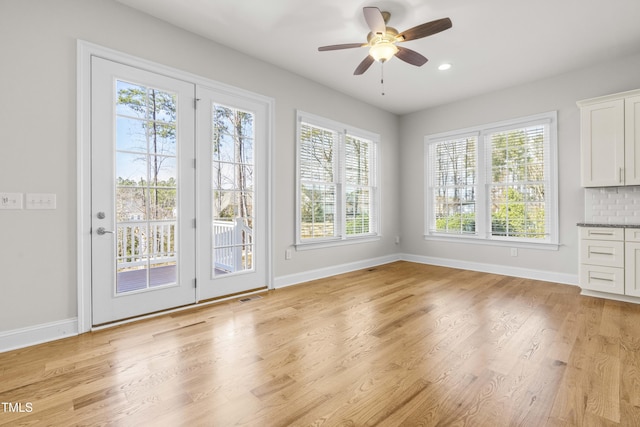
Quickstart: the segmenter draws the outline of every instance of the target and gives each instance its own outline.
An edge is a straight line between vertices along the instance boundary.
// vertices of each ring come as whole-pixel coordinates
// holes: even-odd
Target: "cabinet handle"
[[[613,255],[613,253],[604,252],[598,251],[591,251],[588,253],[592,254],[605,255]]]
[[[591,231],[593,232],[589,232],[589,235],[600,235],[613,236],[613,232],[597,232]]]
[[[613,282],[614,280],[612,279],[596,277],[590,277],[591,280],[597,280],[609,282]]]

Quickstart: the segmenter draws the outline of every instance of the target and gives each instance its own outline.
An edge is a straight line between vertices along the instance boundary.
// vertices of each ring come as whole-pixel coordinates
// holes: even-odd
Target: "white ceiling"
[[[117,0],[122,3],[239,51],[261,59],[394,113],[403,114],[558,74],[640,51],[640,0],[368,0]],[[454,25],[451,29],[426,38],[405,42],[402,46],[418,51],[430,60],[423,67],[415,67],[395,58],[384,65],[384,97],[381,93],[381,64],[375,63],[363,76],[354,76],[353,71],[367,54],[367,49],[361,48],[318,53],[318,46],[347,43],[364,42],[369,31],[362,13],[363,6],[375,6],[392,14],[388,25],[402,31],[431,20],[450,17]],[[438,71],[437,65],[449,61],[453,66],[448,72]]]

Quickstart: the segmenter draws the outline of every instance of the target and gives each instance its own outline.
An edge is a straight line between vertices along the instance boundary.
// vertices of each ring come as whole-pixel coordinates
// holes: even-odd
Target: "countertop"
[[[610,228],[640,228],[640,224],[618,224],[596,223],[577,223],[578,228],[579,227],[589,227]]]

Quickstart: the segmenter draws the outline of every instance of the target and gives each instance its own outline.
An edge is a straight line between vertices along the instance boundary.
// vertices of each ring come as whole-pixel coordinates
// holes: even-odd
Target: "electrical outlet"
[[[56,194],[49,194],[31,193],[26,194],[26,209],[56,209]]]
[[[0,193],[0,209],[11,210],[18,210],[23,209],[23,197],[22,193]]]
[[[292,250],[290,249],[286,249],[285,254],[285,260],[290,260],[292,257]]]
[[[516,248],[511,248],[510,251],[510,255],[513,257],[517,257],[518,255],[518,249]]]

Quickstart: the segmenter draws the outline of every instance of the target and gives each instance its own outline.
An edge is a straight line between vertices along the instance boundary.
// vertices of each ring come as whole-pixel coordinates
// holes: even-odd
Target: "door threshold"
[[[260,293],[266,292],[270,289],[266,287],[257,288],[246,291],[199,301],[196,303],[159,311],[142,315],[96,325],[92,326],[90,332],[97,331],[106,329],[139,321],[150,319],[177,312],[200,308],[205,306],[227,301]]]
[[[220,301],[226,301],[237,297],[250,295],[269,290],[267,286],[263,286],[265,287],[256,288],[240,292],[230,294],[222,296],[199,301],[197,304],[208,304]]]

